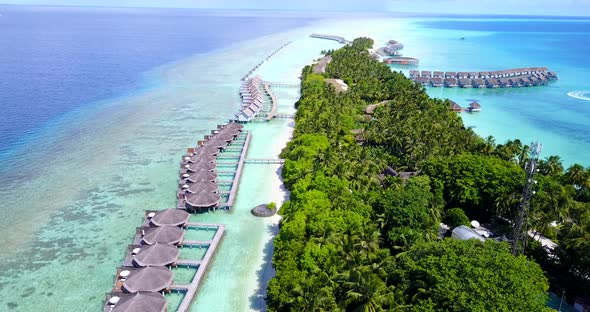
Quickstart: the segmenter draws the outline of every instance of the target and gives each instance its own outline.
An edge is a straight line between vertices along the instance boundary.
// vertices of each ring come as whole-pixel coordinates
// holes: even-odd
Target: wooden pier
[[[278,102],[276,97],[272,91],[270,89],[270,85],[268,82],[264,82],[263,86],[265,91],[266,95],[270,97],[271,105],[271,110],[267,115],[266,120],[269,121],[273,119],[276,116],[278,107]]]
[[[222,205],[225,207],[228,209],[232,209],[238,189],[239,182],[242,172],[251,138],[251,132],[247,130],[247,135],[244,143],[242,147],[242,151],[239,159],[237,168],[233,179],[231,188],[227,202]]]
[[[293,114],[278,114],[274,117],[276,118],[289,119],[294,119],[295,117],[295,115]]]
[[[265,84],[269,84],[270,87],[279,88],[300,88],[301,86],[301,85],[296,83],[280,82],[276,82],[264,81]]]
[[[284,164],[286,160],[282,159],[266,159],[248,158],[250,159],[245,159],[245,163],[248,164]]]
[[[343,37],[339,36],[325,34],[313,33],[309,36],[313,38],[322,39],[336,41],[339,43],[343,44],[347,44],[352,43]]]
[[[244,81],[246,80],[257,70],[267,61],[273,56],[281,50],[293,42],[291,40],[275,50],[270,54],[263,60],[261,61],[256,65],[244,76],[243,76],[241,80]]]
[[[192,281],[189,285],[176,285],[176,288],[185,291],[185,295],[180,305],[177,310],[177,312],[185,312],[189,311],[190,306],[193,301],[199,286],[204,276],[207,269],[208,264],[212,261],[213,257],[218,246],[225,231],[225,225],[215,225],[218,226],[216,233],[214,237],[211,241],[205,255],[198,265],[197,271]]]

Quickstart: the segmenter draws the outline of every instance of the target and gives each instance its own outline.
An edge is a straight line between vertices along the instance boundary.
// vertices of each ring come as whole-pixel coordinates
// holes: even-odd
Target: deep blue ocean
[[[0,6],[0,158],[12,148],[25,144],[30,136],[49,122],[70,111],[89,105],[100,105],[100,100],[121,96],[141,88],[149,87],[149,83],[142,77],[142,73],[160,65],[179,60],[198,53],[206,53],[240,41],[292,28],[307,23],[310,19],[293,17],[229,16],[211,11],[166,9],[118,9]]]

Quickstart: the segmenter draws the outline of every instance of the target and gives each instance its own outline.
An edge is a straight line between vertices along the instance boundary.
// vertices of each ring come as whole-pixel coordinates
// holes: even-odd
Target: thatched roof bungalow
[[[150,224],[157,227],[164,226],[179,226],[183,227],[187,225],[190,217],[190,214],[184,210],[171,208],[156,212],[148,212],[147,217],[150,221]],[[153,213],[151,217],[149,216]]]
[[[184,200],[186,204],[186,209],[205,209],[215,207],[219,204],[221,197],[217,194],[210,192],[205,191],[207,190],[201,190],[199,193],[185,195]]]
[[[116,293],[107,295],[107,302],[104,308],[104,312],[165,312],[166,310],[167,302],[164,296],[158,292],[137,292],[133,294]]]
[[[121,272],[127,271],[129,275],[124,280],[122,290],[128,293],[135,293],[143,291],[150,292],[160,292],[171,287],[173,280],[173,272],[164,267],[145,267],[147,268],[133,269],[126,269]]]
[[[185,232],[182,228],[175,226],[164,226],[160,227],[146,227],[138,228],[136,231],[137,234],[141,235],[142,243],[145,245],[153,245],[157,243],[162,244],[167,244],[176,245],[180,244],[183,240]]]
[[[133,259],[133,263],[138,267],[157,266],[167,266],[172,264],[178,260],[180,254],[180,250],[174,245],[162,244],[157,243],[153,245],[142,246]]]

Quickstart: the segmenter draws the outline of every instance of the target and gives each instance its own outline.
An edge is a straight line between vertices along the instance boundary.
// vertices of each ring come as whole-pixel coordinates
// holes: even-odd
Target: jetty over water
[[[142,226],[138,228],[132,243],[128,248],[123,264],[116,271],[113,289],[107,294],[103,311],[107,312],[120,311],[174,311],[168,307],[166,296],[172,292],[182,293],[182,300],[175,311],[184,312],[188,311],[201,281],[225,231],[224,225],[218,224],[209,224],[189,223],[189,214],[183,210],[171,208],[160,211],[149,210],[145,212]],[[189,284],[178,284],[174,282],[174,270],[177,266],[196,271]],[[215,234],[211,240],[205,241],[192,241],[183,239],[188,231],[214,230]],[[183,256],[182,250],[189,248],[206,248],[205,255],[199,259]]]
[[[248,79],[251,75],[263,65],[266,61],[271,60],[269,59],[280,51],[287,46],[293,42],[291,41],[289,41],[275,50],[270,54],[263,60],[261,61],[250,70],[241,80],[244,81]]]
[[[181,164],[177,208],[192,211],[198,211],[214,209],[223,207],[231,209],[235,197],[245,157],[252,134],[248,131],[242,131],[242,125],[233,122],[227,125],[218,126],[218,130],[214,130],[211,135],[205,136],[205,141],[199,141],[196,148],[187,149],[187,155],[184,155]],[[219,175],[228,176],[231,182],[227,183],[231,188],[227,191],[220,191]],[[227,201],[222,202],[223,195],[228,195]],[[223,155],[223,159],[219,158]]]
[[[336,41],[342,44],[347,44],[352,43],[343,37],[334,35],[323,34],[317,33],[312,33],[309,37],[321,39],[330,40]]]
[[[530,68],[521,68],[495,71],[477,72],[461,72],[425,71],[411,70],[409,73],[409,78],[416,82],[425,86],[454,88],[452,87],[471,88],[513,88],[539,86],[545,85],[554,80],[558,79],[557,74],[548,70],[544,67],[534,67]]]

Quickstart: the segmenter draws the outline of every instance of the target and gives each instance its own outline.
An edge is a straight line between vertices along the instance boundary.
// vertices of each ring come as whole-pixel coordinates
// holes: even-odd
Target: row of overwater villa
[[[242,100],[242,106],[241,110],[237,113],[235,119],[239,122],[244,123],[249,122],[255,119],[258,114],[262,111],[264,103],[265,97],[260,88],[263,82],[259,75],[254,77],[246,80],[242,83],[240,90],[240,96]]]
[[[232,209],[251,136],[239,122],[252,121],[257,114],[263,111],[266,95],[271,99],[272,108],[264,113],[268,120],[276,114],[276,99],[270,90],[270,84],[257,76],[248,80],[249,76],[267,60],[291,42],[289,42],[273,52],[246,75],[240,91],[243,106],[241,113],[248,118],[238,116],[224,125],[220,125],[192,148],[188,148],[186,154],[182,156],[177,195],[177,207],[158,211],[146,211],[141,226],[137,228],[132,244],[128,246],[126,256],[121,267],[117,268],[113,288],[107,295],[104,307],[104,312],[141,312],[188,311],[202,279],[224,233],[226,227],[221,224],[206,224],[189,222],[191,212],[211,211],[217,209]],[[258,159],[254,163],[283,163],[276,160]]]
[[[234,200],[251,133],[243,130],[243,126],[233,121],[225,125],[220,125],[194,147],[188,149],[181,162],[179,189],[177,193],[178,207],[159,211],[146,211],[141,226],[137,228],[132,244],[128,246],[123,265],[117,269],[113,289],[107,294],[104,312],[123,312],[140,311],[145,312],[188,311],[201,281],[225,230],[224,226],[220,224],[189,223],[190,212],[222,208],[231,208]]]
[[[485,72],[459,72],[427,71],[409,70],[409,77],[410,79],[425,86],[438,87],[446,87],[451,88],[455,87],[468,88],[511,88],[528,87],[545,85],[551,81],[558,78],[556,73],[549,71],[544,67],[537,67],[533,68],[524,68]]]

